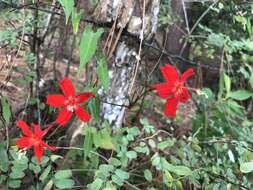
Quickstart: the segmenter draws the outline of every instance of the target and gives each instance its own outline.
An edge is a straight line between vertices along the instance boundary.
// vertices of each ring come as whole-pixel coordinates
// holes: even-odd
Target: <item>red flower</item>
[[[64,126],[71,118],[74,112],[76,114],[79,119],[85,122],[89,121],[91,117],[91,115],[82,107],[79,105],[85,102],[90,98],[95,96],[94,94],[90,93],[81,93],[80,95],[76,95],[76,93],[74,87],[72,83],[68,78],[64,78],[63,80],[59,82],[60,87],[64,94],[65,95],[57,94],[52,94],[47,96],[47,104],[57,108],[60,108],[61,110],[56,120],[56,123],[62,126]]]
[[[176,114],[177,107],[179,102],[186,103],[190,98],[191,97],[187,87],[183,86],[188,77],[189,77],[195,74],[192,68],[189,69],[183,73],[181,77],[179,75],[175,67],[172,66],[168,64],[160,68],[161,71],[163,76],[166,81],[165,83],[155,84],[154,87],[156,89],[158,96],[167,100],[165,107],[166,107],[164,111],[165,115],[169,117],[174,117]]]
[[[41,163],[41,158],[45,149],[51,150],[52,151],[56,150],[56,147],[49,146],[49,145],[45,143],[42,139],[47,133],[51,127],[49,127],[43,131],[41,130],[39,125],[32,124],[32,126],[34,130],[34,132],[30,130],[30,129],[27,124],[24,121],[20,120],[22,121],[18,121],[16,125],[21,129],[24,135],[24,136],[17,140],[16,143],[17,146],[22,149],[30,149],[33,145],[34,147],[34,153],[39,163]]]

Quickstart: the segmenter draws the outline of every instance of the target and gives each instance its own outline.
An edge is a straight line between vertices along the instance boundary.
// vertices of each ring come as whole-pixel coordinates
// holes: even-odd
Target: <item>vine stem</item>
[[[84,148],[74,147],[56,147],[57,149],[72,150],[77,150],[84,151]],[[109,161],[107,158],[100,154],[96,152],[92,151],[89,152],[93,154],[94,154],[100,157],[106,161],[106,162],[110,162]]]
[[[194,24],[190,31],[188,33],[188,37],[190,36],[199,24],[201,21],[208,13],[220,0],[215,0],[206,10],[198,19]],[[180,56],[181,56],[186,46],[187,42],[186,40],[183,45],[183,48],[181,49]],[[187,23],[187,20],[186,21]]]
[[[140,32],[140,38],[139,51],[137,57],[137,62],[136,67],[133,78],[132,82],[131,82],[128,95],[131,95],[135,81],[137,76],[138,70],[140,65],[141,55],[142,46],[144,38],[144,34],[145,20],[145,4],[146,4],[145,0],[143,0],[143,5],[142,9],[143,7],[142,14],[142,28]]]

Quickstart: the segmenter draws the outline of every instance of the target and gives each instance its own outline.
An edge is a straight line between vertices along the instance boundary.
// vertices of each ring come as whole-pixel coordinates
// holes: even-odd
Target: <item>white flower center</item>
[[[66,105],[67,110],[71,112],[75,112],[74,111],[76,108],[77,107],[76,102],[77,99],[74,97],[70,96],[66,101],[65,103]]]
[[[67,110],[71,112],[75,112],[74,111],[76,107],[76,105],[67,105]]]

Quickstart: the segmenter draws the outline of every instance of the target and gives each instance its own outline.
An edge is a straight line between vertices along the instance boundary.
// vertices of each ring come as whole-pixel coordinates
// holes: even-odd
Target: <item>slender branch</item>
[[[77,150],[84,151],[84,148],[74,147],[56,147],[57,149],[72,150]],[[107,158],[100,154],[96,152],[92,151],[89,152],[93,154],[94,154],[102,158],[103,159],[108,163],[109,161]]]
[[[169,52],[164,50],[164,51],[161,49],[149,43],[145,43],[144,41],[144,45],[153,49],[159,52],[163,52],[163,54],[170,58],[179,60],[183,62],[191,65],[194,66],[205,68],[210,70],[219,71],[220,68],[218,67],[213,67],[213,66],[211,67],[207,65],[200,64],[196,62],[189,60],[185,58],[180,55],[173,54]]]
[[[242,188],[248,190],[249,190],[251,189],[239,183],[234,182],[227,178],[222,175],[217,174],[207,171],[206,171],[209,175],[216,179],[220,179],[226,182],[240,187],[240,190]]]
[[[185,58],[180,55],[177,55],[159,48],[150,43],[143,39],[143,46],[151,48],[165,55],[170,58],[176,59],[190,65],[195,66],[201,67],[206,69],[218,71],[219,69],[218,67],[214,67],[214,66],[211,67],[207,65],[197,63],[197,62],[192,61]],[[113,23],[107,22],[102,22],[96,21],[90,18],[81,18],[80,22],[85,22],[93,24],[99,27],[104,27],[111,28]],[[126,31],[123,31],[122,34],[123,36],[130,37],[138,42],[140,42],[140,38],[136,35],[130,33]],[[37,8],[39,11],[46,12],[50,14],[54,14],[63,17],[65,17],[65,15],[55,11],[51,10],[44,9],[40,8]],[[28,9],[36,9],[35,7],[30,4],[25,7]],[[19,8],[13,7],[14,8],[18,9]]]
[[[141,52],[144,38],[144,34],[145,20],[145,0],[143,0],[142,13],[142,28],[140,32],[140,40],[139,49],[137,57],[137,62],[136,67],[132,81],[130,85],[129,92],[128,94],[131,95],[132,91],[137,75],[141,59]]]
[[[208,13],[213,7],[213,6],[219,2],[221,0],[215,0],[207,9],[199,18],[195,23],[191,29],[190,32],[191,35],[201,21]]]

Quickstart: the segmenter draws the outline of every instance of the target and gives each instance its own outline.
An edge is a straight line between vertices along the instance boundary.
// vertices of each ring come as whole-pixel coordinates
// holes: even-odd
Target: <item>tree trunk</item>
[[[94,18],[101,22],[112,22],[114,23],[108,35],[104,49],[109,61],[110,88],[108,93],[101,93],[102,98],[106,100],[107,103],[103,103],[101,117],[109,121],[110,124],[114,124],[118,129],[122,124],[126,110],[125,106],[129,105],[129,90],[131,85],[138,60],[139,42],[138,43],[134,40],[125,39],[121,38],[123,30],[127,31],[129,34],[137,36],[140,39],[144,37],[144,40],[151,39],[156,32],[158,23],[158,16],[160,5],[160,0],[142,0],[138,1],[134,0],[100,0],[94,12]],[[144,28],[143,25],[143,19],[144,21]]]

